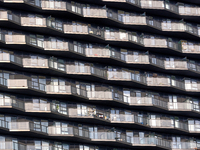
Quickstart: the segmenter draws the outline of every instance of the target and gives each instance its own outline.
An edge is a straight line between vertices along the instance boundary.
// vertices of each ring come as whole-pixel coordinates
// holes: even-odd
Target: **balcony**
[[[1,10],[0,13],[0,20],[3,21],[3,20],[7,21],[8,19],[8,12],[6,11]]]
[[[126,15],[128,16],[123,16],[122,21],[125,25],[147,25],[146,18],[146,16],[132,16]]]
[[[141,7],[147,9],[165,9],[165,4],[163,0],[153,1],[155,0],[140,0],[141,4]]]
[[[96,132],[90,132],[90,135],[91,141],[100,143],[102,142],[106,143],[105,142],[109,144],[110,145],[114,144],[115,145],[120,145],[131,146],[130,142],[128,141],[130,141],[130,137],[127,136],[121,133],[118,135],[117,136],[115,132],[103,131],[98,131]]]
[[[44,112],[47,113],[51,112],[51,108],[50,103],[25,103],[25,111],[28,112],[36,112],[40,113]]]
[[[110,31],[106,31],[104,32],[105,38],[105,40],[110,41],[129,41],[128,37],[128,33],[124,32],[118,32]]]
[[[46,93],[49,94],[60,94],[64,95],[62,94],[66,95],[70,95],[74,92],[71,91],[73,90],[72,86],[68,85],[46,85]]]
[[[188,70],[188,66],[187,68],[188,64],[187,66],[187,61],[180,61],[177,60],[173,61],[164,61],[164,63],[165,69],[174,70]]]
[[[0,63],[13,63],[21,66],[22,64],[22,58],[13,54],[12,53],[12,52],[7,51],[3,50],[5,51],[0,51]]]
[[[54,137],[56,137],[61,139],[65,138],[63,139],[71,139],[71,137],[74,141],[74,137],[76,140],[77,138],[82,141],[82,140],[86,141],[84,140],[88,141],[89,139],[89,132],[88,130],[80,129],[79,129],[76,127],[70,126],[72,127],[63,127],[49,126],[48,128],[48,132],[49,136]]]
[[[40,58],[23,58],[23,67],[28,68],[49,68],[48,61],[48,59]]]
[[[44,0],[46,1],[42,0],[41,1],[41,8],[44,10],[52,10],[63,11],[67,11],[67,7],[66,9],[67,6],[67,3],[63,1],[50,1]]]
[[[185,80],[185,90],[191,92],[200,92],[200,84],[196,81],[189,80]]]
[[[5,35],[5,40],[6,44],[26,44],[26,39],[25,35]]]
[[[87,7],[83,7],[83,16],[85,17],[100,18],[107,18],[107,10],[103,8],[95,8],[91,7],[93,8]]]
[[[73,25],[68,24],[64,24],[64,33],[71,34],[89,34],[88,31],[88,26],[80,23],[79,24],[75,25],[77,24],[71,24]]]
[[[94,57],[97,58],[95,57],[99,58],[97,57],[104,58],[110,58],[110,50],[105,48],[86,48],[85,51],[86,57]]]
[[[18,149],[22,150],[26,150],[26,144],[17,142],[9,141],[1,141],[0,144],[0,149],[3,150],[14,150]]]
[[[44,41],[44,50],[53,51],[69,51],[69,43],[68,42],[60,41]]]
[[[149,56],[147,55],[136,55],[132,54],[134,55],[125,55],[126,59],[126,63],[133,64],[149,64]]]
[[[144,107],[150,106],[154,106],[159,107],[163,109],[168,109],[168,103],[165,101],[159,99],[163,99],[160,97],[160,98],[156,96],[154,98],[152,97],[130,97],[130,100],[129,105],[132,106],[146,106]]]
[[[20,134],[26,133],[25,134],[29,133],[32,134],[32,133],[35,134],[35,132],[37,136],[39,134],[43,135],[47,135],[47,126],[39,125],[41,124],[34,123],[30,121],[16,122],[13,121],[9,122],[9,131],[12,132],[20,132]]]
[[[21,17],[21,26],[25,26],[36,27],[46,27],[46,18],[36,17]]]
[[[106,78],[107,76],[106,71],[97,67],[91,66],[91,64],[87,65],[86,64],[78,65],[68,65],[67,63],[66,68],[66,73],[69,74],[75,74],[84,76],[85,75],[92,75],[102,78]]]
[[[132,137],[132,141],[131,142],[134,147],[140,147],[144,146],[157,148],[158,146],[158,148],[167,149],[171,149],[171,144],[170,146],[171,142],[169,141],[161,138],[149,137],[145,137],[141,138],[137,137]]]
[[[87,96],[89,99],[90,100],[113,100],[113,92],[109,91],[87,91]]]
[[[200,16],[200,8],[198,7],[193,6],[189,5],[191,6],[183,5],[180,4],[178,8],[179,9],[179,13],[180,15],[189,16]]]
[[[147,47],[163,48],[168,48],[168,44],[167,39],[155,38],[144,38],[144,46]]]
[[[147,85],[150,86],[161,86],[162,88],[162,86],[166,87],[170,87],[171,85],[170,78],[166,77],[147,77]]]
[[[191,53],[196,54],[200,53],[200,45],[196,43],[193,43],[186,41],[181,40],[180,43],[180,48],[182,51],[182,53]]]
[[[188,126],[187,122],[185,122],[174,120],[167,118],[169,119],[165,118],[167,119],[150,119],[149,122],[151,128],[156,128],[171,129],[175,129],[183,131],[187,133],[188,131]]]
[[[0,99],[1,103],[0,101],[0,108],[2,109],[6,108],[4,109],[11,108],[18,109],[22,111],[24,111],[24,102],[14,98],[10,98],[12,97],[8,98],[9,97],[6,98],[5,99],[4,97]]]
[[[199,106],[194,104],[185,102],[186,103],[182,102],[183,103],[178,102],[174,103],[170,102],[168,102],[168,107],[169,111],[181,111],[179,112],[187,111],[191,111],[200,112]]]

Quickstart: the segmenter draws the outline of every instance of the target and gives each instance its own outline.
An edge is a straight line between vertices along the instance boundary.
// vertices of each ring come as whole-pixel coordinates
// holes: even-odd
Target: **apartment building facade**
[[[131,149],[186,150],[195,150],[200,149],[200,43],[200,2],[196,0],[80,0],[73,1],[68,0],[0,0],[0,150],[127,150]]]

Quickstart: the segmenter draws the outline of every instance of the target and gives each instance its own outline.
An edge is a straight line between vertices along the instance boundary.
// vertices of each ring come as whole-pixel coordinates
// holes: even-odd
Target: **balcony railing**
[[[0,20],[8,20],[8,12],[6,11],[2,11],[1,9],[0,14]]]
[[[44,48],[45,50],[58,51],[68,51],[69,50],[68,43],[69,42],[55,41],[44,41]]]
[[[105,40],[114,41],[129,41],[128,37],[128,33],[124,32],[115,32],[111,31],[110,33],[110,31],[106,31],[104,34],[105,36]]]
[[[66,11],[67,10],[66,6],[67,8],[66,2],[62,1],[45,1],[41,0],[41,8],[45,10],[59,10]]]
[[[45,126],[38,124],[28,121],[24,122],[9,122],[9,130],[13,132],[28,131],[34,131],[42,133],[46,133],[47,135],[47,126]]]
[[[147,24],[146,20],[146,16],[131,16],[127,15],[129,16],[123,16],[122,21],[124,24],[131,25],[146,25]]]
[[[187,66],[187,61],[165,61],[164,64],[166,69],[174,69],[183,70],[187,70],[188,68],[187,69],[188,64]]]
[[[23,67],[34,68],[48,68],[48,59],[42,59],[38,58],[34,59],[35,58],[23,58]]]
[[[107,18],[107,13],[106,9],[100,8],[91,8],[85,7],[87,8],[83,8],[83,15],[84,17],[88,17],[103,18]]]
[[[75,127],[61,127],[49,126],[48,128],[48,132],[50,136],[78,136],[86,138],[89,138],[89,131],[87,130],[79,129]]]
[[[116,133],[114,132],[90,132],[89,136],[92,140],[99,141],[103,141],[101,140],[106,141],[116,141]]]
[[[125,55],[126,59],[126,62],[129,63],[137,63],[135,64],[140,63],[145,64],[149,64],[149,56],[147,55]]]
[[[88,34],[88,26],[86,25],[81,25],[83,24],[77,25],[64,24],[64,33],[71,34]]]
[[[71,94],[72,92],[72,87],[69,85],[46,85],[46,90],[47,94]]]
[[[179,13],[180,15],[191,16],[200,16],[200,8],[198,7],[191,6],[187,6],[179,5],[178,10],[179,8]]]
[[[141,4],[142,9],[143,8],[154,9],[164,9],[165,7],[164,1],[160,0],[156,1],[152,0],[140,0]]]
[[[37,27],[46,27],[46,18],[32,17],[21,17],[21,25],[24,26],[31,26],[34,27],[32,26]]]
[[[109,58],[110,56],[110,50],[105,48],[104,49],[102,48],[86,48],[85,51],[86,56],[89,57],[102,57]]]
[[[5,40],[6,44],[26,44],[26,42],[25,35],[5,35]]]
[[[171,86],[170,78],[166,77],[147,77],[147,85],[150,86]]]
[[[24,105],[23,101],[17,100],[18,99],[6,98],[1,98],[0,101],[0,107],[5,108],[9,107],[8,108],[12,107],[22,109],[20,110],[24,110]]]
[[[144,38],[144,46],[147,47],[154,47],[167,48],[168,46],[167,40],[166,39],[162,39],[154,38],[156,39],[152,38],[154,39],[148,38]]]
[[[25,103],[25,111],[28,112],[50,112],[51,110],[50,103],[45,103],[47,104],[43,103]]]
[[[113,93],[110,91],[87,91],[87,97],[92,100],[112,100],[113,98]]]

